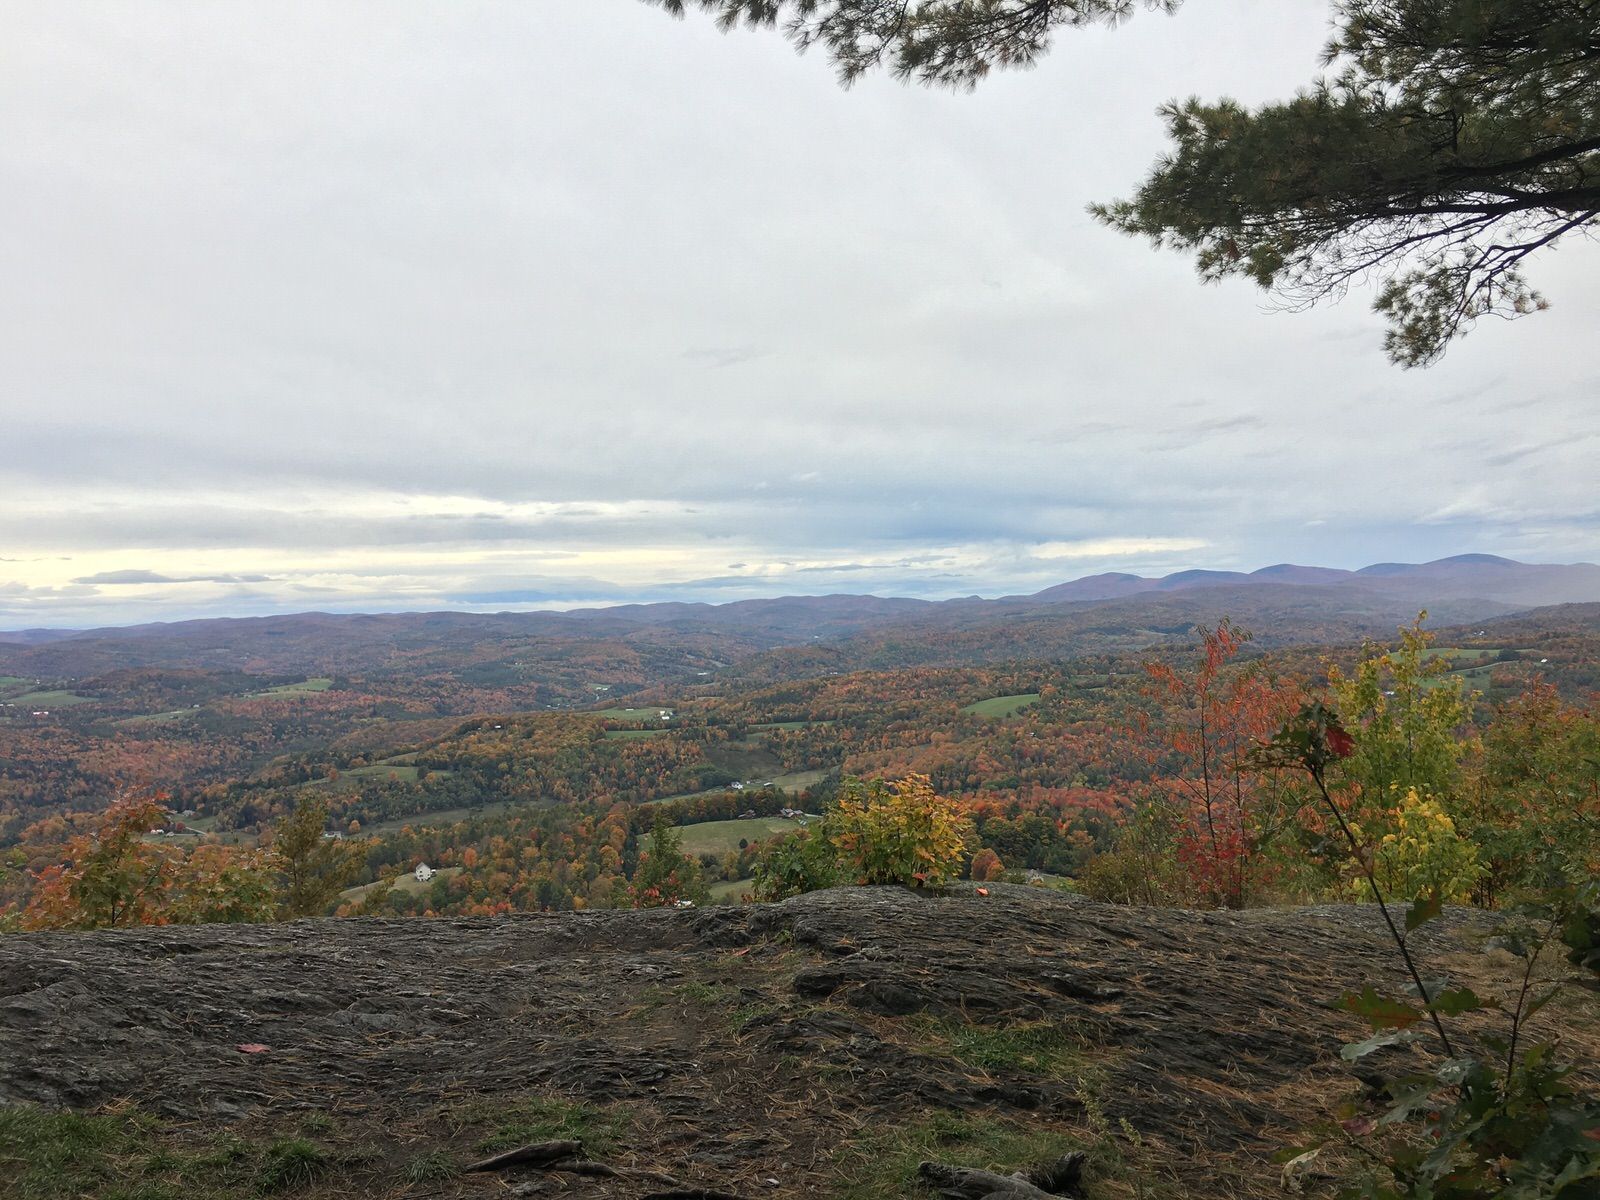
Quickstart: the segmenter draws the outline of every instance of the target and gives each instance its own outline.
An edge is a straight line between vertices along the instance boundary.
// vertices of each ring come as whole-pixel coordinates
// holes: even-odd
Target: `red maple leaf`
[[[1326,744],[1331,755],[1336,758],[1342,759],[1350,756],[1355,751],[1355,741],[1343,728],[1337,725],[1328,725],[1326,732]]]

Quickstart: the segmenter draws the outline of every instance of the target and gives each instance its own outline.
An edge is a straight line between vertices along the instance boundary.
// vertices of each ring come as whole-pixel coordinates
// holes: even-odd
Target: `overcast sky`
[[[1144,13],[1119,31],[1064,32],[1041,66],[956,95],[872,78],[845,92],[821,55],[799,56],[774,32],[720,33],[701,15],[679,22],[635,0],[2,2],[0,54],[0,628],[307,610],[545,607],[592,601],[854,591],[938,596],[1016,592],[1103,570],[1249,569],[1284,560],[1342,566],[1480,551],[1549,562],[1599,558],[1600,250],[1574,241],[1533,266],[1550,313],[1481,327],[1431,371],[1390,367],[1366,294],[1309,314],[1274,313],[1250,285],[1201,286],[1189,261],[1097,226],[1084,205],[1129,193],[1164,145],[1155,107],[1173,95],[1281,99],[1315,74],[1327,0],[1193,0],[1174,18]]]

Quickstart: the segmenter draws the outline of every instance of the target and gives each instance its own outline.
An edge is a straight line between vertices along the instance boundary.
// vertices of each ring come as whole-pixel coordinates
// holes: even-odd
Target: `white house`
[[[415,869],[414,874],[415,878],[419,882],[425,883],[431,880],[435,874],[435,870],[425,863],[419,863]]]

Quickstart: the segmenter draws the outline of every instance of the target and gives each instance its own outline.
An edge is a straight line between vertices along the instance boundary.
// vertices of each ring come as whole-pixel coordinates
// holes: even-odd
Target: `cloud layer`
[[[1246,285],[1201,288],[1187,263],[1096,227],[1083,205],[1128,192],[1162,147],[1154,107],[1174,94],[1281,97],[1312,77],[1326,21],[1324,0],[1222,0],[1105,32],[1066,33],[1040,68],[955,96],[870,79],[843,93],[820,57],[797,57],[776,37],[673,21],[634,0],[582,4],[102,4],[12,5],[0,145],[0,496],[0,628],[311,608],[495,607],[848,589],[943,595],[1027,590],[1095,570],[1253,567],[1287,559],[1341,565],[1482,550],[1535,559],[1600,558],[1593,317],[1600,303],[1600,255],[1579,244],[1535,264],[1551,313],[1480,330],[1431,372],[1403,374],[1385,364],[1364,295],[1310,314],[1271,313]]]

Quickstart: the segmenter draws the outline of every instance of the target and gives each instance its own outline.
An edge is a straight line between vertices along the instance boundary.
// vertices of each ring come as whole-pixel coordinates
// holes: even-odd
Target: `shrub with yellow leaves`
[[[828,816],[829,834],[844,873],[862,884],[896,884],[934,888],[947,884],[959,875],[974,828],[953,800],[937,795],[927,777],[913,774],[893,784],[876,781],[847,780],[840,790],[836,810]]]
[[[1481,870],[1475,845],[1460,835],[1451,816],[1437,798],[1419,792],[1415,787],[1402,790],[1395,784],[1390,789],[1390,805],[1380,821],[1386,831],[1377,837],[1372,849],[1372,868],[1385,893],[1409,898],[1435,894],[1444,902],[1465,903]],[[1365,895],[1366,880],[1357,878],[1351,885],[1360,894]]]

